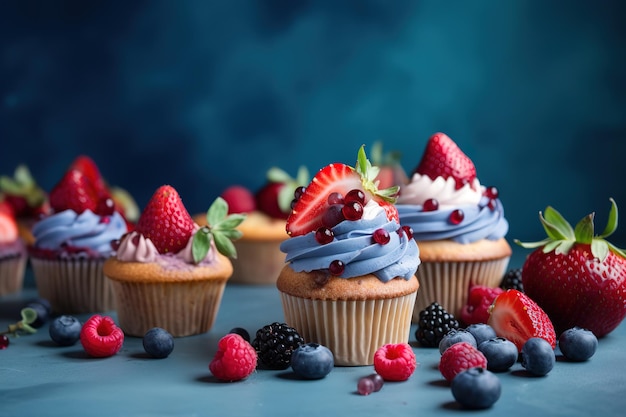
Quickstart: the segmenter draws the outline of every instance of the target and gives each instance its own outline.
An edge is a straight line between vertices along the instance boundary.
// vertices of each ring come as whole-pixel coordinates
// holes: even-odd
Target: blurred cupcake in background
[[[4,200],[0,200],[0,296],[15,293],[21,291],[23,284],[25,267],[27,259],[27,255],[26,246],[23,240],[19,235],[17,222],[15,218],[12,206]]]

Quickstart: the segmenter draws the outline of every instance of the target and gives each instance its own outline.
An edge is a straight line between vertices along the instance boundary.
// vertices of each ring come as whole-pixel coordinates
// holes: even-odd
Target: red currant
[[[342,213],[345,219],[354,221],[362,218],[363,212],[363,205],[357,201],[353,201],[345,204],[342,209]]]
[[[332,242],[334,238],[334,234],[331,229],[322,226],[317,229],[315,233],[315,238],[318,243],[322,245],[328,244],[328,243]]]
[[[489,186],[491,187],[487,187],[484,192],[484,195],[490,199],[494,199],[498,198],[499,194],[499,193],[498,189],[494,186]]]
[[[372,236],[373,241],[381,245],[384,245],[390,242],[390,236],[389,234],[385,229],[380,228],[376,230],[375,230]]]
[[[450,215],[449,219],[452,224],[456,225],[460,224],[463,220],[464,218],[464,214],[462,210],[460,209],[455,209]]]
[[[423,211],[426,212],[434,211],[438,210],[439,206],[438,200],[434,199],[430,199],[426,200],[423,205]]]
[[[342,274],[344,272],[345,268],[345,264],[340,260],[333,260],[329,266],[329,272],[334,276],[338,276]]]
[[[408,240],[412,239],[413,237],[413,230],[410,226],[406,225],[404,227],[403,225],[401,229],[406,235]]]
[[[358,189],[353,189],[347,193],[344,200],[347,203],[354,201],[356,201],[363,205],[365,204],[365,196],[364,192]]]
[[[329,205],[342,204],[344,204],[344,198],[341,193],[337,192],[333,192],[328,195],[327,201]]]
[[[493,210],[491,211],[495,210],[496,206],[496,200],[492,199],[490,199],[487,205],[489,209]]]
[[[8,348],[10,341],[7,335],[3,334],[1,335],[0,336],[0,350],[2,350]]]
[[[112,215],[115,210],[115,204],[111,197],[104,197],[106,198],[102,198],[98,201],[96,209],[96,213],[102,216],[105,216]]]
[[[303,194],[305,190],[305,187],[303,186],[298,186],[294,191],[294,198],[296,201],[300,199]]]
[[[342,212],[342,205],[337,204],[335,205],[331,205],[324,213],[322,217],[322,224],[327,227],[331,228],[335,226],[344,220],[345,220],[344,216]]]

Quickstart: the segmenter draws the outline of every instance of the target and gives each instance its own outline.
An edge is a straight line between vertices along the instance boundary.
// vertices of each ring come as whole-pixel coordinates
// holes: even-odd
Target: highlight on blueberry
[[[49,334],[51,339],[57,344],[61,346],[70,346],[75,344],[80,338],[80,334],[82,325],[76,317],[69,315],[63,315],[54,319],[49,326]]]
[[[151,356],[158,359],[165,358],[174,350],[174,337],[166,330],[159,327],[154,327],[146,332],[143,338],[143,346],[145,351]]]
[[[295,374],[305,379],[319,379],[323,378],[330,373],[334,366],[334,357],[331,351],[325,346],[315,343],[306,343],[297,347],[293,352],[291,356],[291,367]]]

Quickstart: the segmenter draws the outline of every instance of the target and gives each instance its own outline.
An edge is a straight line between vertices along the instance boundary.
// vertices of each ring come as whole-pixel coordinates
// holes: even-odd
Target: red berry
[[[289,215],[289,211],[283,211],[279,205],[279,200],[278,196],[280,192],[285,185],[285,183],[279,182],[269,182],[258,191],[255,196],[256,205],[257,209],[274,218],[281,219],[286,219]]]
[[[413,230],[410,226],[406,225],[404,226],[402,226],[401,229],[398,230],[398,232],[402,231],[405,235],[406,234],[408,240],[412,239],[413,237]]]
[[[345,204],[342,209],[342,213],[346,220],[356,221],[362,218],[363,212],[363,206],[360,202],[356,201],[352,201]]]
[[[321,227],[319,228],[318,228],[315,234],[315,238],[318,243],[322,245],[324,245],[329,243],[333,241],[334,237],[334,233],[329,228],[325,227]]]
[[[80,214],[86,210],[95,211],[99,197],[90,179],[83,173],[75,169],[70,169],[54,187],[49,194],[50,205],[54,211],[58,212],[71,209]]]
[[[257,353],[250,343],[246,341],[243,337],[235,333],[230,333],[220,339],[218,343],[218,350],[209,365],[210,372],[217,378],[223,381],[232,382],[241,380],[249,376],[255,369],[257,365]]]
[[[329,271],[332,275],[336,276],[340,276],[344,271],[345,269],[345,265],[342,261],[338,260],[333,260],[329,266]]]
[[[494,199],[498,198],[499,194],[499,192],[498,190],[495,186],[491,186],[486,188],[483,194],[490,199]]]
[[[452,381],[457,374],[468,369],[476,367],[487,368],[487,359],[478,349],[469,343],[465,342],[459,342],[454,344],[445,350],[440,358],[439,369],[441,373],[447,381]]]
[[[85,351],[90,355],[94,357],[108,357],[117,353],[122,347],[124,340],[124,333],[115,323],[113,319],[109,316],[93,315],[83,324],[80,335],[80,341]]]
[[[438,200],[434,199],[430,199],[426,200],[423,205],[423,211],[427,212],[434,211],[438,210],[439,206]]]
[[[228,204],[228,213],[250,213],[256,209],[256,205],[254,196],[248,188],[238,185],[234,185],[227,188],[222,192],[221,196]]]
[[[0,350],[2,350],[8,348],[10,341],[7,335],[3,334],[1,335],[0,336]]]
[[[381,228],[376,230],[375,230],[372,236],[373,241],[376,243],[383,245],[387,244],[390,240],[390,236],[387,230]]]
[[[410,345],[406,343],[400,343],[396,344],[387,344],[382,346],[375,352],[374,359],[374,369],[385,381],[405,381],[412,375],[415,370],[417,365],[415,355]]]
[[[452,224],[456,225],[460,224],[463,220],[464,218],[464,214],[462,210],[460,209],[456,209],[450,214],[450,218],[449,219]]]
[[[343,205],[345,201],[344,202],[344,198],[341,193],[337,192],[333,192],[329,194],[327,201],[329,205],[341,204]]]
[[[359,189],[354,189],[349,191],[346,195],[343,202],[347,203],[355,201],[363,205],[365,204],[365,195],[363,191]]]
[[[99,199],[96,208],[94,212],[101,216],[109,216],[113,214],[115,210],[115,203],[111,197],[104,197]]]
[[[469,288],[467,303],[462,307],[460,315],[461,320],[467,325],[482,323],[487,323],[489,316],[489,309],[496,297],[505,291],[501,288],[497,287],[493,288],[480,285],[475,285]]]
[[[294,200],[296,201],[300,199],[306,189],[304,186],[298,186],[294,191]]]
[[[345,220],[342,210],[343,206],[338,204],[336,204],[328,207],[328,208],[324,213],[322,217],[322,225],[326,227],[331,228],[335,226],[341,222]]]

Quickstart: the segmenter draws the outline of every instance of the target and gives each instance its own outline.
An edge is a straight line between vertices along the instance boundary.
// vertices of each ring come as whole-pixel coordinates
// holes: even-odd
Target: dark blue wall
[[[0,173],[11,173],[19,162],[27,163],[43,187],[50,189],[75,155],[86,152],[97,161],[109,182],[128,188],[142,207],[156,187],[168,182],[178,189],[191,212],[202,211],[228,184],[242,183],[252,188],[262,185],[266,169],[276,164],[293,174],[302,163],[313,171],[332,161],[354,162],[359,145],[383,141],[386,149],[402,151],[405,169],[414,169],[429,135],[437,131],[447,132],[475,162],[481,182],[498,186],[511,224],[509,237],[533,240],[544,237],[536,213],[552,204],[573,222],[595,209],[600,228],[604,225],[611,195],[626,210],[626,37],[626,3],[621,1],[445,1],[378,0],[134,1],[19,1],[0,2],[1,59],[0,76]],[[626,225],[622,225],[614,241],[626,247]]]

